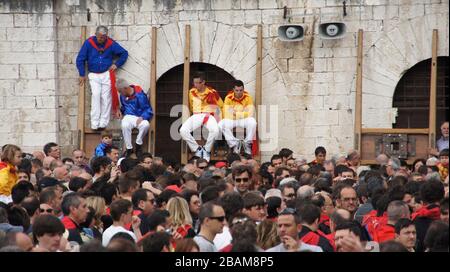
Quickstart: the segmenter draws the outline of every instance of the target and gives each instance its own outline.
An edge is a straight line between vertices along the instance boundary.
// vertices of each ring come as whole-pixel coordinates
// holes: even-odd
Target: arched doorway
[[[172,139],[170,135],[170,128],[173,122],[180,117],[170,117],[171,108],[176,105],[182,104],[183,92],[189,90],[183,90],[183,64],[174,67],[165,73],[158,79],[156,89],[156,128],[155,155],[160,156],[166,159],[174,161],[179,161],[181,152],[181,143]],[[232,75],[217,66],[205,63],[196,62],[190,64],[190,77],[191,83],[193,74],[198,71],[204,72],[206,79],[206,84],[218,91],[223,99],[229,90],[233,89],[233,83],[235,79]]]
[[[425,128],[429,127],[429,110],[431,70],[431,58],[418,63],[408,70],[402,77],[398,83],[395,90],[393,100],[393,107],[398,108],[398,114],[394,128]],[[440,135],[440,124],[445,121],[449,113],[449,106],[448,102],[449,94],[449,57],[438,57],[437,76],[437,90],[436,135]]]

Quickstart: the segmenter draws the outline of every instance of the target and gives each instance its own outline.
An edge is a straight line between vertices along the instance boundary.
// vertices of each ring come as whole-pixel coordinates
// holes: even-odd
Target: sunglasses
[[[286,197],[293,198],[297,197],[296,196],[296,194],[295,193],[291,193],[291,194],[286,195]]]
[[[292,215],[296,214],[296,209],[292,208],[286,208],[279,214],[282,215]]]
[[[248,182],[249,180],[249,178],[237,178],[236,177],[235,182],[239,183],[244,182]]]
[[[225,220],[225,216],[221,216],[217,217],[209,217],[210,219],[214,219],[219,221],[222,222]]]
[[[51,208],[47,209],[40,209],[41,214],[42,213],[47,212],[48,213],[52,213],[53,211],[53,209],[49,209]]]

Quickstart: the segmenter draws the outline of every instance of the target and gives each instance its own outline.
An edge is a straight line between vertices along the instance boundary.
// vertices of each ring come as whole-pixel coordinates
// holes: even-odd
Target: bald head
[[[348,210],[342,209],[336,209],[335,212],[345,220],[351,220],[351,214]]]
[[[57,160],[53,157],[50,156],[46,157],[43,159],[43,167],[46,168],[50,168],[51,163],[55,160]]]
[[[64,166],[58,166],[60,167],[56,167],[53,171],[53,175],[57,180],[65,182],[68,182],[70,178],[69,175],[69,173],[66,167]]]
[[[386,165],[388,163],[389,159],[389,157],[385,154],[381,154],[377,156],[376,160],[377,164],[382,165]]]

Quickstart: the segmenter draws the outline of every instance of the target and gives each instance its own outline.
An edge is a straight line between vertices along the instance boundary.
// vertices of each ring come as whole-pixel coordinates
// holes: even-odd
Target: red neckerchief
[[[229,91],[227,95],[231,100],[239,103],[242,104],[242,102],[248,95],[248,94],[245,90],[242,97],[238,99],[234,97],[234,91],[232,90],[230,91]]]
[[[130,87],[132,87],[134,91],[134,93],[130,96],[125,98],[127,101],[135,98],[137,93],[139,93],[143,90],[142,89],[140,86],[130,85]]]
[[[79,227],[73,222],[73,221],[70,217],[66,216],[65,215],[61,221],[63,224],[65,228],[65,229],[69,230],[71,229],[75,229]]]
[[[94,36],[93,36],[89,38],[88,41],[91,45],[93,47],[101,54],[113,44],[113,40],[108,37],[107,38],[105,45],[102,49],[98,47],[98,46],[94,40]]]
[[[9,167],[9,171],[11,174],[15,174],[17,171],[16,167],[13,165],[6,162],[0,162],[0,170],[4,169],[5,168]]]
[[[220,99],[220,97],[218,93],[213,89],[206,86],[206,89],[210,90],[210,91],[202,100],[206,101],[208,104],[212,104],[216,105],[218,100]],[[201,98],[197,95],[196,91],[193,91],[191,92],[194,97]],[[194,88],[194,89],[198,91],[198,89]]]
[[[423,217],[432,219],[433,220],[439,220],[440,218],[440,207],[436,205],[432,205],[436,207],[434,207],[430,208],[431,204],[427,206],[419,209],[412,215],[412,220],[414,220],[417,218]]]
[[[303,236],[300,240],[305,243],[308,244],[317,246],[319,242],[320,238],[320,236],[316,233],[312,231],[309,231],[308,233]]]
[[[325,214],[321,214],[320,221],[319,219],[319,224],[323,223],[324,224],[329,227],[330,225],[330,220],[329,216],[328,216]]]

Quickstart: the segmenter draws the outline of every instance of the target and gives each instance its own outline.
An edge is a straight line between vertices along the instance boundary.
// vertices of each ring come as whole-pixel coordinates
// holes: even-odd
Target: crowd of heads
[[[362,251],[448,251],[448,149],[444,149],[435,157],[418,159],[409,166],[405,160],[380,154],[372,165],[361,166],[360,154],[353,149],[343,156],[330,156],[324,147],[316,147],[314,159],[296,158],[292,150],[284,147],[268,161],[261,163],[247,155],[229,153],[226,161],[210,162],[194,156],[184,166],[147,153],[121,158],[118,148],[110,145],[104,156],[88,158],[83,150],[74,150],[64,158],[57,143],[48,143],[41,150],[28,155],[15,145],[4,145],[1,151],[2,170],[8,168],[8,173],[0,173],[0,251],[72,251],[181,252],[220,251],[224,252],[295,251],[357,252]],[[109,137],[106,132],[102,137]]]

